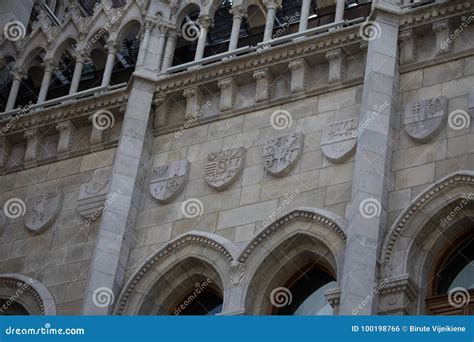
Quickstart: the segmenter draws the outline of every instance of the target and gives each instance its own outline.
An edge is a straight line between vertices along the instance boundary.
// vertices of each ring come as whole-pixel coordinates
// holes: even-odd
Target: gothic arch
[[[250,314],[268,314],[270,292],[275,288],[281,286],[294,273],[295,269],[301,266],[305,263],[312,262],[331,270],[338,282],[341,278],[343,266],[343,254],[345,249],[347,222],[343,219],[325,210],[308,208],[298,208],[280,218],[266,228],[249,243],[237,260],[245,266],[248,277],[244,281],[243,307]]]
[[[385,238],[381,250],[381,258],[382,266],[381,274],[387,289],[398,287],[400,293],[398,299],[394,297],[394,291],[384,290],[386,299],[381,301],[381,310],[393,312],[414,313],[423,314],[425,309],[424,300],[427,294],[427,288],[432,267],[436,262],[442,250],[446,248],[455,237],[472,230],[474,215],[474,171],[457,171],[437,181],[431,186],[417,196],[403,212],[398,216]],[[398,302],[398,304],[391,304],[394,308],[387,308],[387,301]],[[397,307],[400,303],[404,307]]]
[[[198,1],[188,1],[185,6],[178,10],[176,14],[174,15],[176,27],[180,28],[182,23],[186,16],[187,15],[192,12],[195,11],[199,10],[200,14],[203,14],[203,9]]]
[[[47,288],[37,280],[27,276],[19,274],[0,274],[0,299],[4,300],[4,305],[12,305],[8,303],[14,302],[20,304],[31,315],[56,315],[56,305],[53,297]],[[0,309],[4,309],[1,306]]]
[[[224,299],[224,292],[230,277],[230,265],[237,255],[234,245],[223,237],[210,233],[191,231],[171,241],[163,248],[158,251],[147,260],[135,273],[124,288],[117,302],[115,313],[119,315],[148,314],[169,314],[169,309],[186,291],[189,287],[198,282],[204,282],[209,278],[214,287],[219,291]]]

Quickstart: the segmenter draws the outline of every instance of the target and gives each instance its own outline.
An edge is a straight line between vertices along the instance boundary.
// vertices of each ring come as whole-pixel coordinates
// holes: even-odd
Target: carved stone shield
[[[404,124],[405,130],[410,137],[418,141],[424,142],[430,139],[440,128],[445,119],[448,106],[448,102],[446,96],[441,96],[418,102],[409,104],[405,107]]]
[[[50,227],[55,221],[61,209],[63,200],[63,193],[59,190],[54,192],[50,192],[45,195],[32,198],[27,201],[26,206],[27,210],[25,214],[24,222],[27,228],[35,232],[40,232]]]
[[[218,190],[222,190],[229,186],[238,176],[242,169],[245,155],[245,149],[242,147],[237,147],[209,154],[208,158],[209,162],[206,164],[205,173],[205,179],[210,186]]]
[[[358,120],[355,118],[348,119],[331,123],[324,128],[321,143],[321,149],[325,156],[332,162],[341,162],[347,159],[354,153],[357,141]]]
[[[108,179],[104,179],[82,184],[80,189],[77,206],[79,214],[83,217],[88,218],[99,216],[103,213],[99,210],[104,206],[105,201],[106,201],[110,186]]]
[[[180,161],[175,161],[168,164],[159,166],[153,169],[153,175],[150,184],[150,192],[154,198],[163,203],[169,202],[177,196],[183,188],[189,173],[189,160],[178,160]]]
[[[271,174],[278,177],[283,176],[288,173],[293,166],[297,161],[301,154],[303,145],[303,134],[296,132],[290,134],[270,139],[265,143],[263,157],[265,169]]]

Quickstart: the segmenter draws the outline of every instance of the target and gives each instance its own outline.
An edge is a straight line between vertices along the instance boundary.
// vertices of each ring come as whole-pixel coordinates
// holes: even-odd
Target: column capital
[[[326,59],[329,61],[333,61],[339,58],[344,56],[342,49],[338,48],[327,52],[326,55]]]
[[[245,8],[241,5],[235,5],[237,6],[233,6],[229,11],[230,14],[232,14],[234,19],[238,19],[242,20],[242,19],[247,17],[247,12]]]
[[[57,64],[55,60],[51,58],[50,58],[43,61],[42,66],[44,66],[44,71],[47,72],[52,72],[57,69]]]
[[[152,18],[148,18],[146,19],[145,20],[145,24],[144,26],[145,30],[150,30],[154,28],[157,23],[158,22],[154,19]]]
[[[264,0],[263,2],[267,9],[278,9],[282,7],[282,1],[280,0]]]
[[[39,130],[37,129],[34,129],[24,132],[23,137],[28,141],[30,141],[36,139],[39,135]]]
[[[24,69],[20,68],[14,68],[10,73],[13,77],[15,80],[19,80],[20,81],[27,78],[28,76],[27,72]]]
[[[434,23],[432,26],[434,32],[441,32],[450,28],[450,23],[449,19],[446,19],[446,20]]]
[[[203,28],[206,29],[208,29],[213,26],[213,19],[208,15],[202,15],[197,19],[197,23]]]
[[[119,47],[119,45],[117,41],[115,40],[108,40],[106,45],[105,46],[105,47],[110,55],[111,53],[115,54],[118,51]]]

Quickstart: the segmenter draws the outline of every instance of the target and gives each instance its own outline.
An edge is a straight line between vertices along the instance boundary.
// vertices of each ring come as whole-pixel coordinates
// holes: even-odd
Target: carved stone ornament
[[[150,185],[150,191],[153,197],[162,203],[166,203],[174,199],[183,189],[189,173],[189,160],[178,160],[180,161],[175,161],[168,164],[159,166],[153,169],[153,173]]]
[[[431,139],[439,130],[446,117],[448,105],[448,101],[445,96],[441,96],[418,102],[409,104],[405,107],[404,124],[405,130],[410,137],[417,141],[424,142]]]
[[[85,218],[91,218],[95,216],[99,216],[101,213],[101,209],[104,205],[107,199],[107,195],[109,190],[109,180],[101,180],[99,181],[95,181],[88,183],[82,184],[80,190],[78,200],[77,208],[80,215]]]
[[[63,195],[62,191],[56,191],[54,192],[50,192],[45,195],[32,198],[27,201],[26,206],[27,210],[25,214],[24,221],[27,228],[35,232],[40,232],[50,227],[55,221],[61,209],[63,201]]]
[[[270,139],[265,143],[263,155],[264,165],[265,169],[271,174],[278,177],[286,175],[296,163],[301,154],[303,146],[303,133],[295,132],[286,135]]]
[[[344,120],[331,123],[323,130],[323,134],[321,142],[321,149],[325,156],[332,162],[341,162],[347,159],[354,153],[357,141],[358,119],[354,118]]]
[[[245,149],[242,147],[237,147],[218,152],[210,153],[208,157],[209,162],[206,164],[205,173],[205,179],[210,186],[218,190],[223,190],[226,188],[237,178],[243,167],[245,155]]]

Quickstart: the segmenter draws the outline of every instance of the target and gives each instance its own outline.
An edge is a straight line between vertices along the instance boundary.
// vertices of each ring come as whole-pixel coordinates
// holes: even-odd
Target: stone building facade
[[[201,0],[102,0],[98,1],[50,0],[42,4],[8,0],[0,15],[0,24],[5,28],[0,45],[1,112],[0,161],[0,313],[77,315],[198,314],[241,315],[295,314],[375,315],[380,314],[473,314],[474,298],[473,238],[474,234],[474,131],[470,111],[474,106],[474,20],[472,0],[431,1],[251,0],[219,1]]]

